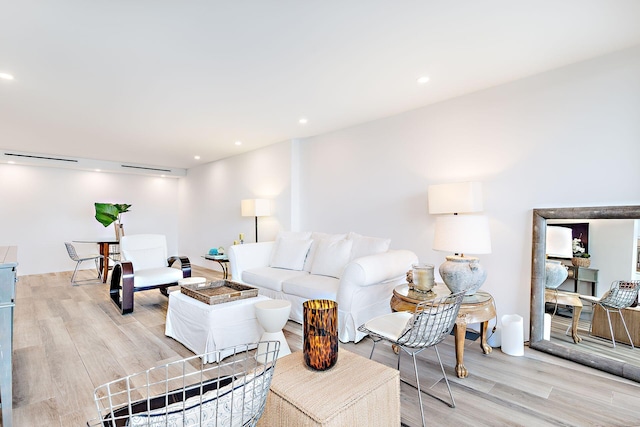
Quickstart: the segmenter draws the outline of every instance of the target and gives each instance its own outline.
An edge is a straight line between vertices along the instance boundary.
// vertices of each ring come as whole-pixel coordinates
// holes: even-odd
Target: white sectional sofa
[[[303,322],[303,302],[312,299],[328,299],[337,301],[339,313],[339,340],[344,342],[361,340],[365,335],[357,331],[357,327],[372,318],[391,311],[389,303],[394,287],[405,282],[406,273],[417,260],[416,254],[408,250],[389,250],[390,240],[364,236],[355,233],[343,234],[330,234],[315,232],[281,232],[275,241],[230,246],[228,253],[233,280],[259,288],[259,293],[274,299],[284,299],[292,302],[290,319],[299,323]]]

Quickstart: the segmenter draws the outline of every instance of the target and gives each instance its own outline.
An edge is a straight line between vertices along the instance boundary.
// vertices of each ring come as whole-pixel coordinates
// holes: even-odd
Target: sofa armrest
[[[389,250],[388,252],[358,258],[352,261],[346,266],[342,275],[341,282],[347,282],[352,285],[357,286],[368,286],[394,279],[405,275],[414,263],[418,263],[418,258],[412,251],[406,250]]]
[[[260,267],[268,266],[275,242],[272,241],[268,242],[264,242],[235,245],[229,246],[228,254],[231,271],[231,276],[234,281],[242,282],[242,272],[249,269]]]
[[[391,250],[384,253],[364,257],[353,260],[346,266],[341,278],[338,290],[337,297],[339,316],[339,339],[344,342],[351,341],[357,342],[366,335],[356,330],[358,327],[374,317],[392,312],[389,304],[394,288],[400,284],[406,282],[406,273],[418,260],[417,256],[409,250]]]

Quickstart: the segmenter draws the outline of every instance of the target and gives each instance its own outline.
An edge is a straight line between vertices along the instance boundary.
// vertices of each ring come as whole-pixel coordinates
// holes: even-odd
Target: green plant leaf
[[[101,223],[104,227],[108,226],[118,219],[119,209],[114,204],[108,203],[94,203],[95,209],[95,217],[97,221]]]
[[[115,206],[118,211],[118,213],[123,213],[128,212],[129,208],[133,205],[127,204],[115,204],[112,206]]]

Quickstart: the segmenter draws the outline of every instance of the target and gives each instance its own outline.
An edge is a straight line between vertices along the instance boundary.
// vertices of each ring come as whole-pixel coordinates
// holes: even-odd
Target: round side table
[[[289,317],[291,306],[291,302],[284,300],[271,300],[260,301],[254,305],[256,314],[256,318],[265,331],[261,336],[260,341],[280,341],[280,348],[278,358],[285,356],[291,353],[290,349],[282,330],[286,323]],[[265,351],[259,344],[257,352],[259,354]]]
[[[480,345],[484,354],[492,353],[492,347],[487,344],[487,333],[488,321],[496,317],[495,307],[493,298],[488,292],[478,291],[473,295],[464,297],[454,328],[456,359],[456,373],[459,378],[464,378],[468,377],[468,371],[464,365],[464,344],[467,324],[480,323]],[[390,303],[391,309],[395,311],[413,311],[418,303],[431,300],[449,295],[451,291],[443,284],[438,284],[432,289],[433,294],[428,295],[409,289],[408,284],[395,287]]]

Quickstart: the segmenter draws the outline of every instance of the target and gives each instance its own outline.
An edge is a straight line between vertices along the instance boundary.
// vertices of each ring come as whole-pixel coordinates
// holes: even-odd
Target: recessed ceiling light
[[[14,80],[14,79],[13,75],[6,73],[0,73],[0,79],[9,80]]]
[[[8,161],[9,164],[15,164],[15,161]]]
[[[240,141],[235,141],[235,145],[238,146],[242,145],[242,142]]]
[[[165,178],[167,176],[163,174],[160,175],[161,178]]]
[[[195,155],[194,158],[196,160],[200,160],[200,156],[199,155]]]
[[[101,172],[101,169],[95,169],[95,172]]]
[[[304,124],[303,125],[308,123],[308,119],[303,117],[304,118],[300,118],[299,121],[300,124]]]
[[[417,82],[420,84],[426,84],[430,80],[428,76],[423,76],[419,78],[418,77]]]

